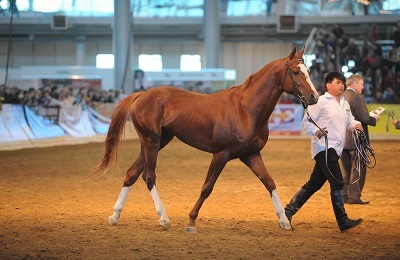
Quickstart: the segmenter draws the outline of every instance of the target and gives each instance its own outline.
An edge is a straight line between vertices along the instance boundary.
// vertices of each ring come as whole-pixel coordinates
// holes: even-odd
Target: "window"
[[[200,71],[201,69],[201,59],[200,55],[189,55],[185,54],[187,55],[181,55],[180,63],[180,67],[181,71]]]
[[[143,54],[139,55],[139,68],[144,71],[162,71],[162,59],[161,55],[156,54],[150,55],[146,54]]]
[[[112,54],[98,54],[96,57],[96,67],[102,69],[110,69],[114,68],[114,55]]]

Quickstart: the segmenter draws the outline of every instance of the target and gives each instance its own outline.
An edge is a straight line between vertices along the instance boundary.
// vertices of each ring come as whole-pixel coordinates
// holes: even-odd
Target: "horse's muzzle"
[[[305,109],[309,106],[307,105],[312,105],[317,103],[319,97],[318,93],[317,95],[311,94],[310,96],[310,100],[309,100],[306,98],[301,98],[301,101],[304,108]]]

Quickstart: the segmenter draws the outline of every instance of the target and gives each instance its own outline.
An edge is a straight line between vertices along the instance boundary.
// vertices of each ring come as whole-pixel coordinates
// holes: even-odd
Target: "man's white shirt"
[[[346,128],[353,132],[355,124],[360,124],[360,122],[355,120],[351,112],[349,103],[341,95],[339,104],[334,97],[326,91],[325,94],[319,97],[319,99],[317,103],[308,107],[308,112],[311,117],[319,127],[324,128],[325,126],[328,133],[328,148],[334,148],[339,156],[341,156],[346,138]],[[305,131],[308,135],[312,136],[311,141],[311,154],[313,158],[320,152],[325,150],[325,136],[320,139],[314,135],[319,128],[312,123],[308,121],[308,116],[306,112],[303,119],[302,124]]]

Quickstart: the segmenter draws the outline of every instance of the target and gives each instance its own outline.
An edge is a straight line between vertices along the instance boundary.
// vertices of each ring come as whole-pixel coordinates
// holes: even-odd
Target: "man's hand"
[[[320,139],[324,136],[326,135],[326,137],[328,132],[325,130],[327,128],[325,127],[322,128],[323,131],[320,130],[322,129],[319,129],[316,131],[315,136],[316,136]]]
[[[355,130],[363,131],[362,125],[360,124],[356,124],[354,127]]]

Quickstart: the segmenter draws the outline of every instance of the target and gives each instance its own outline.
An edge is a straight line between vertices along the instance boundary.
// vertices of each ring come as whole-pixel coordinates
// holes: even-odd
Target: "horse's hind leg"
[[[137,180],[140,175],[143,171],[144,165],[144,161],[143,154],[142,151],[132,166],[128,169],[124,183],[118,198],[113,208],[114,212],[113,215],[112,215],[108,217],[108,221],[110,225],[116,225],[119,220],[122,210],[130,188]]]
[[[147,145],[145,149],[147,169],[143,174],[143,178],[146,183],[149,190],[152,198],[155,205],[156,213],[160,216],[159,223],[162,226],[167,229],[170,228],[170,220],[166,212],[166,208],[162,202],[157,190],[156,185],[156,180],[155,169],[158,151],[165,147],[174,137],[174,136],[165,129],[162,129],[162,134],[161,139],[159,143],[159,147],[157,148],[154,147],[154,144]]]
[[[272,200],[276,213],[279,218],[278,222],[280,227],[286,230],[292,230],[292,226],[286,216],[284,208],[279,198],[278,194],[276,190],[276,186],[272,178],[269,174],[264,164],[260,153],[258,153],[244,158],[240,158],[241,161],[252,170],[253,173],[257,176],[267,189],[271,196]]]

